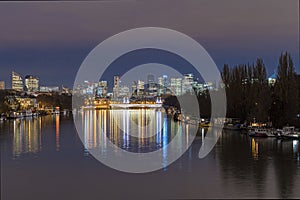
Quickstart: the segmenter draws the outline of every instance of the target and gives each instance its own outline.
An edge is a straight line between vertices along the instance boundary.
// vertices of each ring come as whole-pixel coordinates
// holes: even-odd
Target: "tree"
[[[261,122],[265,122],[269,120],[269,113],[271,102],[270,88],[268,86],[266,71],[266,69],[262,59],[257,59],[255,64],[249,65],[242,64],[235,66],[230,69],[228,65],[224,65],[224,68],[222,74],[222,78],[225,85],[226,94],[227,98],[227,117],[235,118],[239,118],[243,121],[253,121],[254,118]]]
[[[273,96],[272,113],[272,119],[275,123],[276,126],[282,126],[294,123],[296,118],[297,112],[299,112],[299,91],[297,81],[297,77],[292,59],[289,53],[285,52],[286,53],[282,53],[279,59],[279,62],[277,78],[274,88]]]

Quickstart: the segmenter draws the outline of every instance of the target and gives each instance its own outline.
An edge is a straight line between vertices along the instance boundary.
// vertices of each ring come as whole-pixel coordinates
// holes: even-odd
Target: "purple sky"
[[[123,0],[118,1],[67,2],[0,2],[0,80],[6,80],[6,86],[10,88],[10,76],[12,69],[23,75],[30,74],[39,76],[41,85],[64,85],[72,87],[76,73],[86,55],[100,42],[108,37],[125,30],[138,27],[153,26],[169,28],[182,32],[197,40],[208,51],[220,69],[225,62],[229,64],[252,63],[258,57],[263,58],[270,75],[278,65],[278,59],[281,52],[286,51],[291,53],[298,73],[300,72],[299,67],[299,0],[229,0],[167,1]]]

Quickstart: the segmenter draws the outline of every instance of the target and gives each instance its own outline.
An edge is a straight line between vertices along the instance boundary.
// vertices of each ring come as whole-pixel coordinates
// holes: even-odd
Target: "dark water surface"
[[[57,115],[0,122],[1,162],[1,199],[5,200],[28,199],[74,199],[135,198],[139,199],[146,198],[172,199],[177,198],[294,198],[300,198],[300,145],[298,140],[278,140],[274,138],[249,138],[247,134],[234,131],[224,131],[216,146],[205,159],[198,159],[198,154],[202,141],[201,137],[205,130],[200,130],[192,145],[181,158],[163,169],[154,172],[143,174],[131,174],[117,171],[102,164],[89,154],[88,149],[102,142],[103,137],[95,135],[88,120],[90,114],[100,115],[105,122],[98,121],[95,123],[107,123],[107,137],[117,145],[129,151],[153,151],[170,141],[175,130],[180,130],[184,138],[190,128],[182,124],[165,118],[159,113],[136,111],[130,113],[130,122],[123,123],[148,123],[152,119],[156,119],[156,124],[150,126],[146,129],[136,130],[137,134],[149,134],[162,126],[165,132],[146,140],[134,140],[124,136],[112,123],[111,117],[120,116],[121,122],[125,113],[106,111],[92,111],[95,113],[83,113],[83,122],[86,126],[87,139],[82,142],[78,136],[74,125],[72,116]],[[128,125],[129,129],[135,127]],[[105,148],[102,155],[105,156]]]

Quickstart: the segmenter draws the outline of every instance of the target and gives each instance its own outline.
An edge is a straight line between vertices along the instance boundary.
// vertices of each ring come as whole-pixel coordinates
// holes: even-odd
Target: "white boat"
[[[23,113],[21,113],[13,111],[11,112],[10,112],[7,118],[10,119],[14,119],[21,118],[25,117],[23,115]]]
[[[223,129],[232,130],[240,130],[241,129],[240,126],[242,125],[238,124],[230,123],[225,123]]]
[[[300,132],[295,132],[297,133],[289,134],[284,136],[285,138],[296,139],[300,139]]]
[[[277,131],[277,135],[280,137],[290,138],[299,139],[300,137],[300,132],[295,130],[295,127],[293,126],[285,126],[287,127],[283,127],[283,129],[278,129]]]
[[[276,132],[272,129],[265,128],[259,127],[257,128],[250,128],[248,131],[248,135],[252,137],[274,137],[277,135],[273,134]]]

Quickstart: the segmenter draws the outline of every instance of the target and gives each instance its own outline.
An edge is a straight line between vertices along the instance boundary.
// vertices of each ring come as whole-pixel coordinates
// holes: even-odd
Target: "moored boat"
[[[300,132],[296,133],[290,134],[284,136],[285,138],[290,139],[300,139]]]
[[[240,126],[242,125],[238,124],[230,123],[225,123],[223,128],[229,130],[236,130],[237,131],[241,129]]]
[[[299,139],[300,137],[300,131],[295,130],[295,127],[293,126],[285,126],[287,127],[283,127],[283,129],[278,129],[277,132],[277,137],[281,138],[294,139]]]
[[[248,130],[248,135],[252,137],[275,137],[276,135],[275,136],[275,131],[273,129],[265,128],[259,127],[261,128],[253,128]]]
[[[8,114],[7,118],[10,119],[14,119],[23,118],[23,113],[18,112],[14,111],[12,111]]]

